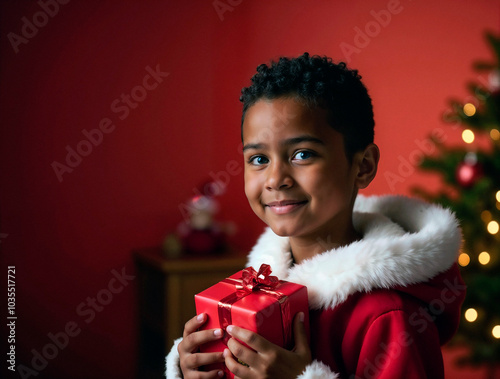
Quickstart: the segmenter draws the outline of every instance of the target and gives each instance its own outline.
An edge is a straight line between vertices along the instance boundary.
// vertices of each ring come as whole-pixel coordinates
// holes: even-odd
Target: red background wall
[[[439,183],[400,163],[418,156],[431,132],[441,129],[448,143],[459,142],[459,132],[444,125],[440,119],[450,97],[466,98],[465,82],[479,78],[471,69],[472,60],[491,57],[482,37],[485,30],[499,31],[500,2],[491,0],[426,2],[406,0],[347,1],[221,0],[227,10],[217,13],[213,1],[46,1],[3,1],[0,6],[1,50],[0,73],[1,129],[0,142],[2,275],[6,275],[6,265],[16,266],[17,321],[16,362],[30,365],[34,349],[39,351],[51,341],[49,333],[56,334],[69,327],[74,335],[47,365],[37,378],[132,378],[135,367],[136,320],[134,280],[112,281],[113,271],[135,276],[130,253],[132,248],[155,245],[183,219],[178,206],[194,194],[194,187],[212,174],[228,181],[227,193],[221,198],[220,220],[233,220],[239,228],[232,241],[239,249],[248,250],[263,227],[248,207],[243,192],[242,174],[228,175],[226,164],[235,159],[242,168],[239,151],[240,87],[247,85],[257,65],[282,55],[298,55],[305,51],[350,61],[351,66],[360,70],[373,98],[377,124],[376,139],[382,152],[379,175],[365,194],[408,193],[413,184],[426,182],[433,189]],[[66,165],[67,147],[86,149],[84,131],[95,129],[108,117],[113,129],[59,180],[52,166],[56,162]],[[112,284],[116,292],[106,305],[92,313],[87,301]],[[154,86],[154,80],[147,79],[147,67],[163,72],[155,89],[142,90],[136,86]],[[118,111],[112,105],[125,106],[120,96],[132,94],[137,99]],[[346,57],[341,48],[348,44],[357,51]],[[39,24],[38,31],[23,27],[27,20]],[[52,4],[51,15],[43,16],[42,4]],[[372,35],[360,38],[358,29]]]

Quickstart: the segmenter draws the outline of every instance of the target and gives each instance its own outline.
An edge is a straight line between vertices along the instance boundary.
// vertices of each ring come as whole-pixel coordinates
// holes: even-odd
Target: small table
[[[138,378],[162,378],[164,374],[165,356],[171,348],[175,339],[182,336],[185,322],[196,315],[194,295],[227,277],[244,268],[246,261],[246,256],[233,252],[227,252],[205,256],[190,256],[186,255],[179,258],[167,258],[160,247],[137,249],[132,252],[137,271],[139,331]]]

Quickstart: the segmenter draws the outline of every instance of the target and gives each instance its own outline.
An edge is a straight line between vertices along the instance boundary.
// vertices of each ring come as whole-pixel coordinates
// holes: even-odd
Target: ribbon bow
[[[288,296],[278,291],[280,282],[278,277],[270,275],[272,271],[270,265],[263,263],[257,272],[252,266],[242,270],[242,275],[241,279],[229,278],[224,279],[223,282],[236,286],[236,291],[221,299],[218,303],[218,313],[220,326],[224,331],[232,322],[231,310],[233,304],[239,300],[255,292],[260,291],[267,296],[271,296],[278,301],[281,312],[283,340],[284,342],[283,346],[289,347],[291,343],[291,326],[290,306],[288,300]],[[223,343],[227,345],[230,336],[225,332],[223,339]]]
[[[237,286],[238,292],[243,292],[247,294],[260,289],[274,289],[279,283],[278,277],[270,275],[272,271],[270,265],[266,264],[262,264],[258,272],[252,267],[249,267],[243,270],[242,275],[242,284]]]

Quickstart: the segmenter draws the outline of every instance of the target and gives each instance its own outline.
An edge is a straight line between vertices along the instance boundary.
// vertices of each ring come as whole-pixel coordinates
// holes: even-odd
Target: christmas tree
[[[453,342],[467,344],[469,353],[460,359],[459,364],[487,364],[492,370],[500,361],[500,174],[500,38],[491,33],[486,33],[486,39],[493,50],[494,62],[480,62],[474,63],[474,70],[478,73],[477,82],[467,85],[471,94],[466,101],[451,100],[450,109],[442,116],[451,128],[461,130],[464,143],[459,146],[446,146],[439,139],[433,138],[437,153],[425,156],[420,165],[421,169],[440,174],[443,180],[442,188],[436,193],[431,193],[421,188],[416,188],[414,192],[429,200],[438,203],[454,211],[462,226],[464,241],[463,249],[458,257],[463,278],[467,285],[467,294],[462,310],[462,317],[458,332]]]

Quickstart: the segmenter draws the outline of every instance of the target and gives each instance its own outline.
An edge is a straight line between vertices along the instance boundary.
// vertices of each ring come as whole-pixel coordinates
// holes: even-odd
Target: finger
[[[199,379],[215,379],[224,377],[224,372],[221,370],[212,370],[214,371],[205,372],[195,371],[197,372],[192,372],[193,375],[184,375],[184,379],[194,378]]]
[[[230,351],[239,361],[244,363],[250,366],[255,366],[257,358],[257,353],[240,343],[234,337],[228,340],[227,346]]]
[[[211,329],[195,332],[189,334],[180,342],[178,346],[178,350],[180,354],[185,353],[192,353],[196,352],[199,348],[199,346],[204,344],[208,342],[214,341],[222,338],[224,332],[220,329]]]
[[[215,363],[222,363],[225,359],[222,352],[214,352],[212,353],[199,353],[191,354],[184,360],[184,364],[186,368],[192,370],[196,370],[200,367]]]
[[[251,371],[249,367],[243,365],[234,359],[234,358],[229,349],[225,349],[223,353],[223,354],[225,358],[225,364],[228,369],[235,375],[235,379],[238,378],[242,379],[245,378],[251,378]]]
[[[294,319],[294,335],[295,345],[294,350],[297,354],[302,355],[310,355],[310,350],[308,342],[307,335],[304,323],[304,317],[305,317],[303,312],[299,312]]]
[[[260,352],[264,352],[270,343],[265,339],[256,333],[233,325],[229,325],[226,329],[229,335],[235,338],[244,343],[256,351]]]
[[[189,334],[193,333],[199,329],[207,320],[207,317],[205,313],[201,313],[193,318],[186,322],[184,327],[183,338],[186,338]]]

